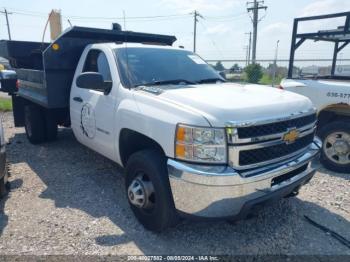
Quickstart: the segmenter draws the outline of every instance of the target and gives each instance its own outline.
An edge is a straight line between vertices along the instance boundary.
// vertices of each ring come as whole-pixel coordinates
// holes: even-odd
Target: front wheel
[[[330,170],[343,173],[350,173],[350,123],[348,123],[344,120],[345,121],[340,121],[332,122],[324,126],[320,129],[319,134],[323,142],[323,146],[321,156],[321,161],[324,166]]]
[[[177,221],[177,217],[174,204],[171,193],[166,164],[166,158],[159,152],[152,150],[144,150],[133,154],[127,162],[126,171],[126,190],[129,203],[134,214],[141,224],[148,230],[159,232],[169,227],[176,225]]]

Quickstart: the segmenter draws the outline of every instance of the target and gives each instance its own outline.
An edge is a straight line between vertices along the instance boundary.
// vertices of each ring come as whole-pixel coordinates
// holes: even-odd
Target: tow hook
[[[295,188],[292,192],[285,196],[285,198],[288,198],[297,196],[299,193],[299,188],[301,187],[296,187],[298,188]]]

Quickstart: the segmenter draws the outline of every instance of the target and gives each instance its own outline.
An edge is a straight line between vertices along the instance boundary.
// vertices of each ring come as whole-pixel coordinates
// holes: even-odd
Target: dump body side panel
[[[171,45],[177,39],[173,36],[152,34],[124,31],[81,27],[71,27],[60,35],[52,44],[46,43],[22,41],[10,41],[4,40],[0,41],[0,55],[8,59],[14,69],[19,72],[18,78],[20,81],[18,94],[23,97],[46,108],[67,108],[69,105],[69,96],[72,82],[77,64],[84,49],[89,44],[95,43],[118,42],[155,43],[165,45]]]

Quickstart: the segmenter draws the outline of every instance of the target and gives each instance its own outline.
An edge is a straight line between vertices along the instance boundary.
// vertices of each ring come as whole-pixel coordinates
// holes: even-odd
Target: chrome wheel
[[[139,208],[146,209],[151,209],[153,208],[155,203],[154,188],[152,183],[149,179],[145,174],[138,174],[134,180],[133,180],[128,188],[128,196],[130,203]]]
[[[344,165],[350,164],[350,134],[349,134],[345,132],[334,132],[327,136],[324,142],[323,146],[323,150],[328,159],[337,164]]]

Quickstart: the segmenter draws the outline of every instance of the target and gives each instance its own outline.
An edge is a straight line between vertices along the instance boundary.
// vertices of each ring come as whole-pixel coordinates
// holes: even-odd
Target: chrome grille
[[[312,114],[306,116],[294,119],[273,123],[255,126],[245,127],[238,128],[238,137],[241,138],[249,138],[262,136],[274,134],[284,132],[289,128],[298,128],[312,124],[316,121],[316,114]]]
[[[317,120],[315,110],[305,112],[301,112],[285,117],[274,119],[255,121],[251,122],[237,123],[232,122],[227,124],[227,129],[229,148],[229,164],[236,169],[248,169],[282,161],[301,153],[308,148],[313,141]],[[291,130],[295,130],[298,135],[297,140],[290,142],[285,140],[285,135]]]
[[[285,156],[298,151],[306,147],[312,143],[314,136],[313,132],[310,134],[299,139],[295,142],[291,144],[287,144],[285,143],[267,147],[255,149],[247,150],[241,150],[239,154],[239,165],[242,166],[254,164],[264,162]]]

